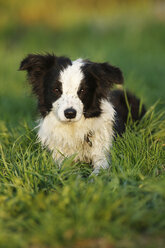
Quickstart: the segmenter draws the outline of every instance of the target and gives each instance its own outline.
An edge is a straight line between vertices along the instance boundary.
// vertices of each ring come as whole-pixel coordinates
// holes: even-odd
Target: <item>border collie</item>
[[[133,121],[137,121],[141,119],[145,112],[144,106],[142,106],[142,112],[139,114],[140,101],[134,96],[127,92],[127,101],[123,91],[119,90],[111,90],[114,84],[123,84],[123,76],[120,69],[107,63],[95,63],[88,60],[80,59],[73,61],[66,57],[59,57],[49,54],[41,55],[29,54],[21,63],[20,70],[26,70],[28,75],[28,79],[38,100],[38,106],[41,116],[38,133],[39,141],[51,151],[54,159],[60,165],[64,157],[68,157],[75,154],[75,161],[82,161],[93,164],[94,169],[94,173],[98,174],[100,168],[108,168],[109,152],[113,139],[116,134],[120,135],[124,132],[128,114],[128,104],[130,105],[131,113]]]

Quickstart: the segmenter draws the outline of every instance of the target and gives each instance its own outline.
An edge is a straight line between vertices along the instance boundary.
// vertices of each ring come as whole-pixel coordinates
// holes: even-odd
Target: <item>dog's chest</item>
[[[77,160],[88,162],[92,162],[92,154],[96,154],[100,152],[100,149],[107,148],[109,147],[112,139],[112,121],[108,120],[100,123],[100,121],[92,119],[87,120],[83,119],[79,122],[73,123],[61,123],[57,121],[51,112],[46,118],[41,121],[38,133],[38,136],[42,144],[49,148],[50,151],[52,151],[54,159],[59,161],[63,157],[67,157],[75,154]]]

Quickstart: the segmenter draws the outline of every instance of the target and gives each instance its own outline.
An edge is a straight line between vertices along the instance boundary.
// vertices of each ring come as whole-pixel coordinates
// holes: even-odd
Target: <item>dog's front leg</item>
[[[110,166],[109,165],[108,161],[109,159],[106,152],[102,152],[104,153],[100,154],[100,156],[97,155],[93,156],[92,162],[93,162],[94,169],[92,173],[92,174],[97,175],[98,175],[101,168],[106,169]]]

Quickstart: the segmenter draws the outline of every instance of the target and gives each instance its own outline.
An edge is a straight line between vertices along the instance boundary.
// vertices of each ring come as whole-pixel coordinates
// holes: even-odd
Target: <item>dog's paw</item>
[[[91,176],[98,176],[98,175],[100,171],[100,167],[96,167],[95,169],[94,167],[93,173],[92,171]]]

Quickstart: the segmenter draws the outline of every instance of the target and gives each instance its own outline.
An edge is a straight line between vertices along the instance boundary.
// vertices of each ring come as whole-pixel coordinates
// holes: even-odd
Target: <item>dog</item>
[[[75,161],[80,161],[92,164],[94,168],[93,174],[98,174],[101,167],[105,169],[109,167],[109,152],[114,138],[117,134],[121,135],[125,131],[125,127],[129,111],[128,105],[129,103],[132,119],[134,121],[139,121],[145,113],[145,108],[143,104],[139,114],[140,100],[128,92],[125,93],[121,90],[111,90],[114,84],[123,84],[123,75],[120,69],[108,63],[97,63],[87,60],[79,59],[72,61],[67,57],[63,56],[59,57],[52,54],[30,54],[21,62],[20,69],[27,71],[28,80],[32,86],[32,90],[38,100],[38,107],[41,117],[38,132],[38,137],[44,147],[45,145],[52,153],[54,160],[60,165],[64,157],[68,157],[75,154]]]

